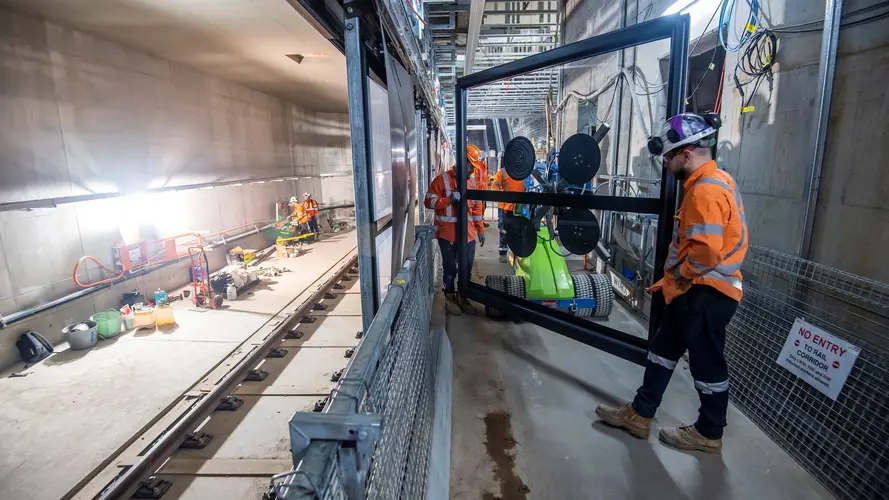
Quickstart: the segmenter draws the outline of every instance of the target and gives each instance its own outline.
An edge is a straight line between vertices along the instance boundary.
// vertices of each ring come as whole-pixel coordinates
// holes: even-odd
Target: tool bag
[[[28,364],[36,363],[49,356],[54,352],[53,346],[43,337],[35,331],[27,331],[22,333],[16,343],[22,361]]]

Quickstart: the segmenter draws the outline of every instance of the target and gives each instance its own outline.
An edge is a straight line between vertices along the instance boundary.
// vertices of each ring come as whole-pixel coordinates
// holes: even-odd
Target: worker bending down
[[[506,263],[508,250],[506,238],[508,220],[514,216],[515,203],[498,202],[499,255],[500,263]],[[506,169],[501,167],[495,175],[491,187],[492,190],[505,192],[523,192],[525,189],[523,182],[513,179],[507,174]]]
[[[301,229],[305,229],[304,224],[308,223],[309,218],[303,205],[299,203],[295,196],[290,198],[288,205],[291,207],[292,213],[288,216],[287,221],[295,220],[298,225],[301,226]]]
[[[315,236],[316,241],[320,239],[320,233],[318,227],[317,217],[319,212],[319,207],[317,202],[313,199],[309,193],[304,193],[304,201],[302,204],[308,218],[308,223],[309,229]]]
[[[453,165],[449,170],[432,180],[423,204],[429,209],[434,210],[434,222],[437,231],[436,235],[441,253],[443,290],[446,297],[446,307],[449,313],[454,314],[464,313],[472,315],[476,312],[474,306],[456,292],[455,282],[458,270],[457,263],[456,227],[457,223],[456,208],[460,201],[460,193],[457,187],[457,174]],[[483,221],[483,205],[481,201],[468,200],[468,230],[467,243],[469,274],[471,275],[475,252],[475,240],[484,247],[485,239]],[[467,189],[476,189],[476,182],[473,175],[477,159],[469,158],[470,148],[475,147],[470,145],[467,149],[467,155],[470,160],[467,164]]]
[[[659,439],[666,444],[683,450],[720,451],[728,404],[729,379],[724,352],[726,329],[742,297],[741,267],[746,254],[748,237],[743,204],[735,182],[727,172],[718,169],[711,152],[720,122],[718,116],[686,113],[669,118],[661,136],[648,140],[651,154],[662,155],[664,166],[682,180],[685,194],[673,225],[673,238],[664,270],[664,277],[652,286],[651,291],[662,293],[667,304],[660,327],[650,340],[643,381],[633,401],[621,407],[600,405],[595,412],[604,422],[627,430],[636,437],[647,438],[653,418],[680,357],[688,350],[690,368],[700,400],[699,414],[695,425],[661,429]]]

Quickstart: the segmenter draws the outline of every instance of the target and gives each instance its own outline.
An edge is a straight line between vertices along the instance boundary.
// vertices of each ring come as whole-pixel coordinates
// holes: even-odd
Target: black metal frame
[[[656,242],[655,279],[661,279],[672,233],[672,220],[677,204],[677,181],[667,169],[663,171],[660,199],[536,193],[507,193],[492,191],[467,190],[466,155],[457,153],[457,173],[461,199],[458,212],[457,230],[459,281],[461,293],[468,298],[499,309],[511,317],[518,317],[640,365],[646,360],[647,341],[608,327],[573,316],[567,313],[512,297],[505,293],[471,282],[467,265],[468,200],[499,201],[653,214],[657,214],[659,223]],[[689,15],[673,15],[652,20],[577,42],[483,71],[459,78],[456,85],[456,146],[458,153],[466,150],[467,92],[471,88],[534,71],[664,39],[670,39],[669,77],[667,84],[667,116],[678,114],[684,109],[690,20]],[[652,304],[649,328],[649,337],[661,323],[664,301],[655,299]]]

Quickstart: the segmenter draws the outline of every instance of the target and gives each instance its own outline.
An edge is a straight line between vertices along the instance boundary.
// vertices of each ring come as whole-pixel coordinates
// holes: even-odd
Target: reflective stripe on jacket
[[[424,200],[424,205],[428,208],[434,210],[434,222],[437,229],[437,238],[444,239],[453,243],[456,239],[456,224],[457,220],[455,206],[450,203],[450,195],[457,189],[456,170],[450,169],[444,173],[438,176],[431,183]],[[478,232],[484,232],[483,217],[483,205],[482,201],[468,200],[468,242],[476,240]],[[470,177],[467,181],[467,189],[475,189],[476,184],[474,179]]]
[[[304,201],[302,205],[306,212],[309,218],[314,217],[318,215],[319,211],[319,207],[317,202],[313,198],[308,200]]]
[[[514,192],[524,192],[525,190],[524,182],[513,179],[506,173],[505,168],[501,168],[495,175],[492,185],[492,190]],[[515,207],[515,203],[498,202],[498,208],[507,211],[514,211]]]
[[[694,284],[705,284],[740,302],[743,292],[741,268],[748,248],[748,236],[746,218],[740,194],[734,181],[729,174],[717,168],[715,161],[710,161],[695,171],[683,184],[685,195],[674,221],[673,237],[664,269],[665,276],[651,287],[652,291],[662,290],[667,303],[685,292]]]

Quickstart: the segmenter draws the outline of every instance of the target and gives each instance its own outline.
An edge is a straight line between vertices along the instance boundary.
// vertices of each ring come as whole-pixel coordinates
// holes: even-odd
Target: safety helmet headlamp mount
[[[692,113],[684,113],[672,117],[665,122],[662,134],[658,136],[653,136],[648,139],[647,148],[651,155],[660,156],[685,146],[710,147],[716,143],[713,136],[721,125],[720,116],[714,113],[707,113],[702,116]]]

